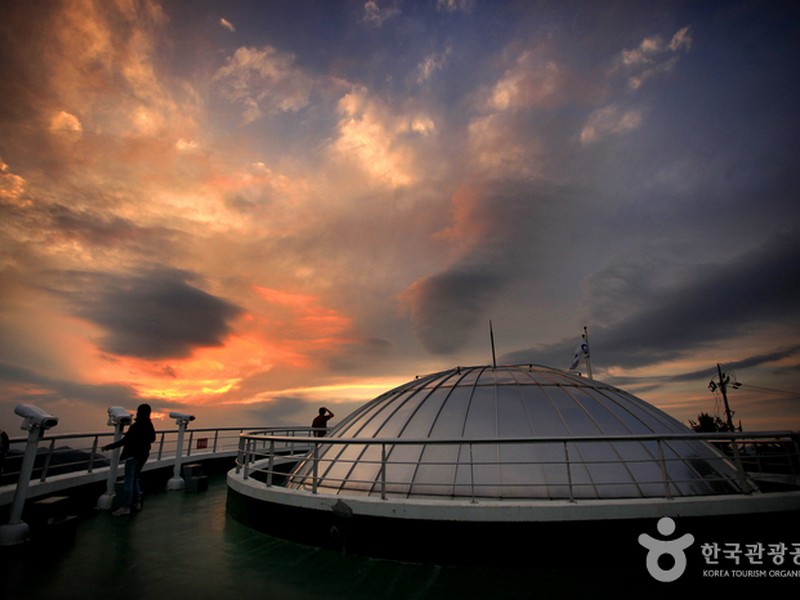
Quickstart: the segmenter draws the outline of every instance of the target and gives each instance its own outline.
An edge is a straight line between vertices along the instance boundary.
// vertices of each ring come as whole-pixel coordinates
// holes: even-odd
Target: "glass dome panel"
[[[382,395],[353,412],[329,433],[329,438],[396,440],[415,443],[371,445],[358,443],[340,445],[321,442],[317,486],[324,493],[471,498],[620,498],[664,496],[666,488],[663,476],[667,472],[669,495],[729,494],[740,489],[731,463],[714,446],[696,440],[571,440],[578,436],[612,436],[686,433],[691,430],[659,409],[620,389],[562,371],[537,365],[490,367],[461,367],[419,378]],[[309,489],[313,472],[312,460],[306,459],[291,474],[288,486]],[[380,467],[385,452],[386,468]]]

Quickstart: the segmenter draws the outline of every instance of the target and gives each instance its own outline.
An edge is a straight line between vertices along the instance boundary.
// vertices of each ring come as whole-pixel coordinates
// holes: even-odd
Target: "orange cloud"
[[[166,23],[166,17],[158,3],[98,2],[84,0],[69,3],[53,18],[51,51],[48,56],[51,92],[63,105],[62,110],[80,120],[84,131],[120,135],[152,135],[192,124],[195,111],[184,101],[178,101],[164,85],[164,78],[157,73],[154,62],[157,54],[157,36]],[[194,102],[190,94],[188,101]]]
[[[320,347],[336,344],[342,334],[352,326],[352,320],[334,310],[320,305],[318,299],[314,296],[258,286],[253,286],[259,296],[274,307],[280,309],[276,312],[271,312],[272,318],[268,318],[272,329],[279,330],[289,343],[302,340],[303,345],[311,344]]]
[[[502,111],[517,108],[547,108],[560,105],[566,97],[569,90],[570,77],[559,64],[545,56],[538,50],[526,50],[519,55],[515,63],[494,86],[489,101],[491,108]]]
[[[25,188],[25,180],[21,177],[11,172],[8,165],[0,157],[0,200],[8,202],[12,204],[22,204],[23,193]]]
[[[398,115],[393,109],[370,97],[366,89],[358,88],[340,98],[338,109],[341,116],[338,126],[338,137],[333,145],[334,154],[352,161],[375,180],[391,187],[400,187],[414,184],[419,178],[414,169],[416,156],[413,139],[431,135],[436,129],[434,121],[425,114],[410,112]]]
[[[243,107],[242,115],[245,122],[250,123],[263,117],[268,113],[297,112],[309,104],[314,81],[294,66],[294,56],[281,52],[269,45],[259,49],[255,48],[240,47],[215,74],[214,79],[220,86],[224,96]]]
[[[108,361],[107,357],[99,357],[93,368],[92,379],[102,383],[124,383],[135,389],[138,395],[144,398],[156,398],[166,402],[207,404],[236,389],[245,377],[251,373],[269,368],[264,359],[264,348],[257,340],[241,336],[232,336],[222,348],[200,348],[189,358],[164,362],[155,362],[142,359],[126,357]]]
[[[282,377],[290,381],[298,369],[307,370],[316,364],[316,354],[324,355],[349,342],[342,335],[351,325],[350,319],[322,306],[314,296],[261,287],[255,287],[260,297],[269,303],[268,310],[260,314],[249,314],[238,323],[238,331],[226,337],[223,345],[198,347],[188,357],[157,360],[127,356],[113,356],[101,351],[91,342],[102,333],[81,319],[70,319],[72,326],[68,332],[63,325],[58,329],[64,333],[59,339],[59,363],[65,363],[64,355],[75,357],[69,364],[61,364],[75,379],[96,385],[120,385],[130,387],[139,397],[177,404],[210,405],[222,402],[237,403],[250,397],[252,392],[243,392],[241,388],[248,379],[271,373],[269,386],[282,385]]]

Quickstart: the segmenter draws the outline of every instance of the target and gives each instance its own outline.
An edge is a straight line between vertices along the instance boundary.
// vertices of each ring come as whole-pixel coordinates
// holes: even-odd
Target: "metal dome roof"
[[[735,468],[710,444],[694,439],[674,439],[691,432],[687,427],[657,408],[619,388],[563,371],[535,365],[460,367],[422,377],[382,394],[347,416],[329,435],[330,441],[368,438],[388,442],[383,445],[321,443],[314,477],[320,493],[417,497],[481,497],[498,499],[637,498],[669,495],[684,496],[739,492]],[[314,466],[310,458],[298,465],[289,480],[288,487],[309,488]]]

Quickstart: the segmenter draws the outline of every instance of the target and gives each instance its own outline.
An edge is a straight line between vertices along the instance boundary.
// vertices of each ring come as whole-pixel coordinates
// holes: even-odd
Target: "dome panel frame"
[[[422,377],[384,393],[353,412],[319,442],[319,457],[302,461],[289,477],[288,487],[308,490],[314,468],[313,487],[326,493],[413,498],[570,499],[644,498],[742,493],[743,488],[731,461],[707,442],[679,438],[692,430],[657,408],[617,387],[540,365],[497,366],[459,367]]]

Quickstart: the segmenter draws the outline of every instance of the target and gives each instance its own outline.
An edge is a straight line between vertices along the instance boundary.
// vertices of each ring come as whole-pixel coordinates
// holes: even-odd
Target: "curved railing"
[[[639,465],[650,480],[637,479],[633,484],[648,487],[646,495],[671,498],[682,484],[696,483],[697,478],[682,480],[679,475],[687,469],[696,469],[691,457],[675,452],[674,445],[707,442],[720,449],[721,453],[707,452],[701,457],[704,462],[717,461],[727,466],[703,474],[702,483],[740,493],[752,493],[756,488],[754,481],[800,488],[800,436],[792,431],[747,433],[618,435],[600,436],[559,436],[530,438],[460,439],[449,440],[312,437],[296,435],[287,436],[261,431],[241,434],[235,472],[244,479],[254,479],[270,487],[286,480],[286,460],[308,462],[306,468],[291,474],[292,485],[318,494],[322,481],[327,491],[343,485],[384,499],[393,494],[407,495],[410,487],[409,481],[392,476],[419,467],[419,459],[399,460],[394,454],[399,447],[416,447],[404,454],[420,457],[424,448],[450,446],[451,452],[437,452],[437,460],[425,462],[426,468],[459,471],[459,481],[448,483],[450,489],[460,488],[455,495],[470,498],[491,497],[496,482],[482,482],[475,472],[486,473],[488,469],[513,468],[522,473],[543,468],[558,474],[561,497],[571,499],[586,497],[586,486],[592,486],[594,493],[620,484],[613,477],[608,481],[597,480],[596,474],[614,473],[617,468],[634,469]],[[519,481],[519,497],[547,497],[546,491],[532,488],[552,485]],[[507,449],[512,461],[487,458],[480,448],[490,446]],[[647,445],[647,457],[622,450],[626,444]],[[588,448],[598,444],[613,444],[616,451],[599,455]],[[416,492],[424,495],[427,484],[432,490],[442,484],[414,482]],[[548,447],[547,452],[512,452],[511,447],[521,445],[527,449]],[[331,475],[332,453],[340,467],[335,470],[339,475]],[[336,445],[335,452],[326,454],[323,450]],[[590,469],[594,480],[586,482],[586,474]],[[534,461],[526,456],[538,456]]]
[[[102,452],[102,446],[113,441],[114,432],[87,432],[81,433],[43,435],[39,441],[32,479],[44,482],[56,475],[81,472],[92,473],[95,469],[109,466],[111,452]],[[229,452],[235,453],[238,447],[238,439],[240,434],[249,428],[240,427],[228,427],[224,428],[207,428],[186,430],[187,441],[182,448],[182,457],[188,457]],[[14,484],[19,474],[24,448],[27,442],[27,437],[16,437],[10,439],[10,450],[5,459],[0,477],[0,485]],[[150,460],[156,462],[175,457],[179,429],[159,431],[151,450]]]
[[[114,440],[114,432],[94,432],[55,434],[45,432],[38,441],[27,496],[34,497],[45,495],[56,489],[64,489],[96,481],[102,481],[107,475],[112,462],[112,451],[104,452],[100,448]],[[240,435],[252,430],[267,431],[277,434],[290,435],[296,430],[305,432],[307,428],[285,428],[259,429],[255,427],[186,428],[181,441],[181,429],[159,430],[149,458],[144,467],[145,471],[167,468],[179,461],[212,459],[237,456],[239,451]],[[0,506],[10,504],[14,497],[29,437],[15,437],[10,439],[10,447],[0,469]],[[117,471],[120,476],[124,467],[119,464]]]
[[[456,445],[464,449],[461,456],[474,456],[478,447],[488,445],[557,444],[563,449],[560,457],[549,460],[548,464],[564,470],[569,495],[573,497],[583,484],[569,475],[586,462],[576,450],[580,444],[644,442],[653,444],[662,475],[651,483],[662,488],[665,497],[671,496],[669,465],[678,459],[664,451],[664,444],[677,440],[705,441],[727,451],[727,457],[719,457],[734,464],[740,482],[763,481],[800,486],[800,438],[797,432],[785,431],[780,432],[648,435],[436,440],[424,439],[378,439],[314,437],[309,427],[256,428],[252,427],[188,428],[177,456],[180,429],[159,430],[145,470],[169,467],[177,460],[201,460],[226,457],[235,458],[235,469],[244,479],[255,478],[270,486],[286,477],[286,464],[306,460],[311,462],[309,473],[299,482],[316,494],[321,479],[319,466],[331,461],[320,457],[322,448],[330,445],[374,448],[374,459],[361,461],[375,465],[379,476],[361,481],[365,485],[377,485],[382,498],[401,482],[393,480],[389,460],[393,449],[400,446]],[[44,434],[39,441],[31,477],[30,497],[44,495],[53,489],[48,483],[57,482],[60,489],[105,478],[111,463],[111,453],[99,449],[114,438],[112,431],[63,434]],[[15,437],[10,439],[10,450],[0,470],[0,506],[12,503],[27,438]],[[470,471],[487,468],[492,462],[467,460]],[[474,480],[463,483],[478,495],[482,484]],[[395,461],[391,466],[415,466],[416,461]],[[605,458],[589,462],[608,464],[624,462]],[[439,466],[448,467],[448,461],[439,461]],[[525,461],[516,460],[513,464],[526,465]]]

